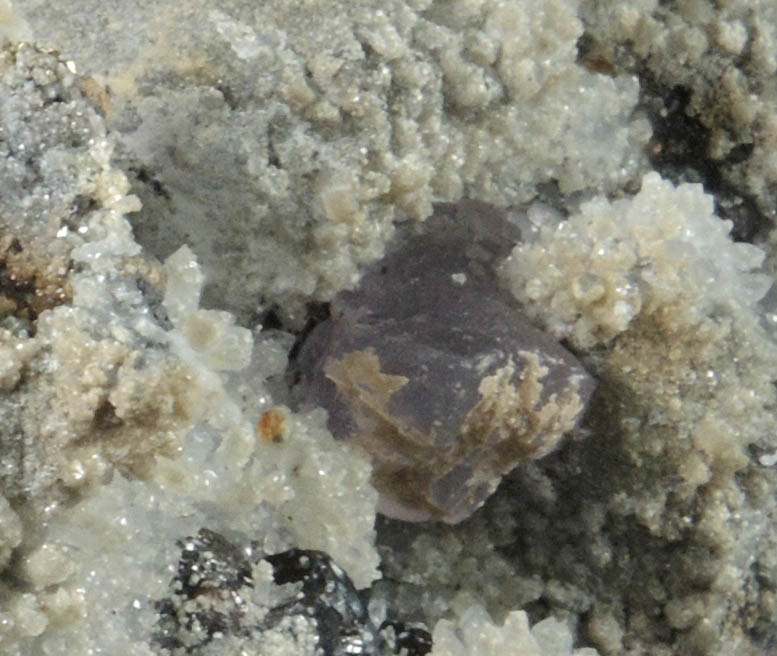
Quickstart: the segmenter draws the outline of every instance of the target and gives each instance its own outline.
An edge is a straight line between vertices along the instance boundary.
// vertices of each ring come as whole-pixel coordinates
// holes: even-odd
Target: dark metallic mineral
[[[180,541],[181,554],[169,596],[155,603],[159,617],[152,642],[160,654],[233,654],[222,645],[239,645],[243,654],[242,646],[262,644],[272,632],[293,630],[298,618],[302,626],[313,627],[315,648],[310,656],[386,656],[403,653],[407,656],[422,656],[431,650],[431,636],[423,629],[388,620],[379,629],[371,622],[362,599],[348,576],[326,553],[312,550],[293,549],[272,555],[264,555],[252,548],[241,548],[215,532],[202,528],[197,535]],[[261,559],[271,564],[273,580],[279,586],[291,584],[290,592],[279,594],[279,601],[263,608],[252,607],[253,567]]]
[[[365,274],[357,290],[341,294],[331,303],[331,319],[316,326],[302,346],[296,365],[301,399],[322,405],[330,412],[329,427],[337,437],[354,439],[372,455],[374,466],[373,482],[381,494],[379,510],[389,516],[413,521],[434,519],[455,523],[471,515],[495,489],[502,476],[527,459],[540,458],[557,447],[563,435],[574,427],[595,385],[580,363],[554,339],[529,324],[512,298],[498,284],[491,268],[517,240],[508,222],[490,207],[472,202],[439,208],[420,234],[405,234],[377,267]]]
[[[292,602],[272,610],[267,618],[270,624],[284,616],[293,615],[303,615],[314,618],[318,627],[319,645],[324,656],[338,656],[375,654],[377,650],[376,630],[371,625],[365,608],[355,588],[346,573],[324,552],[310,550],[292,549],[265,558],[273,566],[275,582],[279,584],[301,582],[302,590]]]
[[[216,635],[249,635],[254,628],[243,624],[241,609],[243,604],[242,587],[253,585],[251,577],[252,564],[248,559],[246,553],[217,533],[206,529],[201,529],[196,537],[190,537],[177,543],[181,550],[176,575],[171,584],[172,595],[155,603],[159,618],[154,637],[154,643],[166,653],[181,653],[194,654],[211,642]],[[217,599],[223,603],[209,605],[202,603],[187,606],[188,601],[210,598]],[[191,630],[197,626],[197,634]]]
[[[382,634],[391,634],[390,638],[386,641],[394,645],[390,653],[396,654],[399,656],[424,656],[432,651],[432,639],[430,633],[425,629],[419,626],[407,626],[401,622],[387,620],[381,625],[380,629]]]

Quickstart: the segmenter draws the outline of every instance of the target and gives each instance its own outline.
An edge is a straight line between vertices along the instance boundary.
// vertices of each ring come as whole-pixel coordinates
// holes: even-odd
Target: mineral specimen
[[[497,623],[521,607],[536,621],[546,617],[548,608],[577,628],[578,637],[608,656],[663,655],[773,655],[777,633],[777,536],[774,532],[777,436],[775,373],[777,366],[773,291],[764,299],[771,280],[762,273],[763,249],[730,239],[731,224],[713,213],[713,198],[698,185],[676,185],[650,173],[634,197],[612,200],[598,198],[558,223],[549,222],[517,247],[501,271],[526,311],[551,333],[584,348],[586,367],[598,376],[599,388],[585,419],[592,435],[509,475],[481,513],[456,527],[402,524],[401,543],[411,546],[383,551],[384,580],[404,580],[407,589],[392,592],[399,600],[418,596],[418,587],[440,600],[467,593],[483,603]],[[434,626],[434,611],[424,619]]]
[[[365,275],[358,290],[341,294],[332,304],[332,319],[317,326],[303,345],[298,362],[303,393],[330,409],[330,428],[336,436],[351,437],[374,457],[373,482],[381,493],[380,512],[408,520],[436,519],[454,524],[473,513],[495,489],[502,476],[523,461],[549,454],[576,422],[593,387],[592,379],[568,351],[528,323],[508,295],[499,290],[488,263],[509,241],[498,231],[509,232],[509,225],[485,204],[465,203],[458,208],[440,208],[421,234],[408,235],[375,269]]]
[[[64,56],[11,46],[0,64],[0,559],[0,654],[151,656],[160,647],[152,638],[182,554],[175,541],[206,526],[237,546],[260,540],[263,554],[305,549],[324,551],[348,573],[378,627],[383,616],[434,627],[434,656],[558,656],[595,649],[603,656],[772,656],[777,650],[777,389],[777,290],[760,297],[777,272],[777,233],[772,235],[777,195],[777,0],[221,0],[68,0],[0,0],[0,36],[54,46]],[[324,410],[290,411],[282,380],[292,336],[265,328],[269,311],[285,329],[307,321],[306,309],[357,283],[358,268],[381,257],[396,228],[466,196],[504,207],[532,203],[522,241],[502,272],[530,321],[571,346],[600,385],[586,412],[589,437],[515,468],[479,512],[456,525],[379,520],[377,559],[371,466],[360,450],[330,437]],[[253,586],[231,587],[229,552],[213,542],[213,559],[226,565],[181,604],[182,636],[202,653],[311,656],[317,628],[299,612],[253,638],[229,628],[259,626],[264,612],[294,600],[305,581],[278,585],[268,560],[249,561]],[[198,646],[211,611],[226,610],[224,636]],[[445,291],[477,289],[475,271],[454,270]],[[423,653],[423,641],[408,644],[409,631],[389,621],[399,647]],[[250,611],[232,623],[231,609]],[[652,166],[659,177],[638,181]]]

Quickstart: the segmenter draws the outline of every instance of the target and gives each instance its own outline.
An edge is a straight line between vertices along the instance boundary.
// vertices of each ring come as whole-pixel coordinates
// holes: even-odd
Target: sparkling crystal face
[[[297,363],[302,397],[329,410],[329,427],[336,436],[354,440],[370,453],[374,463],[373,482],[381,494],[379,510],[392,517],[411,521],[438,520],[454,523],[466,518],[488,498],[504,475],[521,462],[548,454],[576,423],[595,385],[580,363],[556,341],[526,322],[514,300],[500,288],[491,267],[516,241],[508,223],[489,206],[467,203],[440,208],[421,234],[404,235],[397,246],[365,276],[357,290],[340,294],[332,303],[332,317],[315,328],[301,348]]]

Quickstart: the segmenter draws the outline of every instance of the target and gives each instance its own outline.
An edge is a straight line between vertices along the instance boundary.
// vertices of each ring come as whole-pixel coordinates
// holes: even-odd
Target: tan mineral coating
[[[325,375],[336,384],[339,393],[348,404],[356,425],[352,440],[373,456],[373,483],[382,496],[378,508],[384,514],[421,521],[438,520],[455,523],[470,515],[476,506],[469,504],[465,510],[440,508],[435,501],[432,485],[465,459],[474,471],[458,494],[466,498],[468,494],[479,494],[481,485],[493,492],[505,474],[522,462],[547,455],[575,425],[583,408],[578,380],[573,379],[562,392],[543,399],[543,380],[549,372],[535,352],[521,351],[515,354],[522,364],[520,374],[516,376],[516,362],[510,357],[507,364],[481,380],[478,390],[480,398],[468,411],[452,446],[441,450],[433,430],[427,434],[406,425],[391,414],[387,407],[393,395],[408,383],[408,377],[387,374],[381,370],[381,361],[372,347],[365,350],[349,352],[339,360],[329,358],[324,366]],[[481,450],[481,454],[472,461],[466,457]]]

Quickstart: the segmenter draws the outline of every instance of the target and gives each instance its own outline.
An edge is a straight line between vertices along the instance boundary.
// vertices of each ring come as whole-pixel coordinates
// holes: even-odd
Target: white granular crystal
[[[732,222],[719,219],[713,212],[713,200],[698,184],[684,184],[677,187],[652,172],[643,178],[641,191],[633,198],[613,201],[597,198],[583,204],[580,211],[557,225],[544,226],[533,240],[518,245],[503,266],[502,272],[512,291],[536,317],[546,322],[558,337],[570,338],[584,348],[606,342],[627,329],[636,316],[671,310],[676,313],[678,322],[690,322],[713,311],[718,306],[740,305],[750,307],[765,295],[772,283],[770,276],[756,272],[764,260],[764,252],[754,245],[733,242],[729,236]]]
[[[573,637],[567,625],[551,617],[544,619],[530,628],[527,614],[522,611],[510,612],[501,626],[495,625],[486,610],[482,606],[476,605],[467,609],[455,620],[439,620],[433,631],[433,648],[430,656],[468,656],[474,654],[484,656],[598,656],[598,652],[591,648],[572,649]]]
[[[55,43],[111,91],[110,127],[125,149],[128,166],[156,179],[158,188],[137,183],[145,208],[133,219],[139,242],[162,258],[187,241],[207,272],[206,303],[237,314],[241,323],[261,305],[276,302],[287,319],[298,315],[310,296],[326,299],[358,281],[358,265],[380,258],[398,219],[428,217],[434,201],[455,201],[465,196],[503,206],[533,200],[539,184],[557,183],[563,193],[612,191],[644,170],[642,147],[649,135],[645,122],[630,117],[640,92],[635,76],[609,77],[592,73],[577,62],[577,43],[584,30],[574,0],[395,1],[376,0],[221,2],[216,10],[206,0],[192,0],[161,6],[138,3],[90,3],[84,12],[59,4],[28,0],[21,5],[39,40]]]

